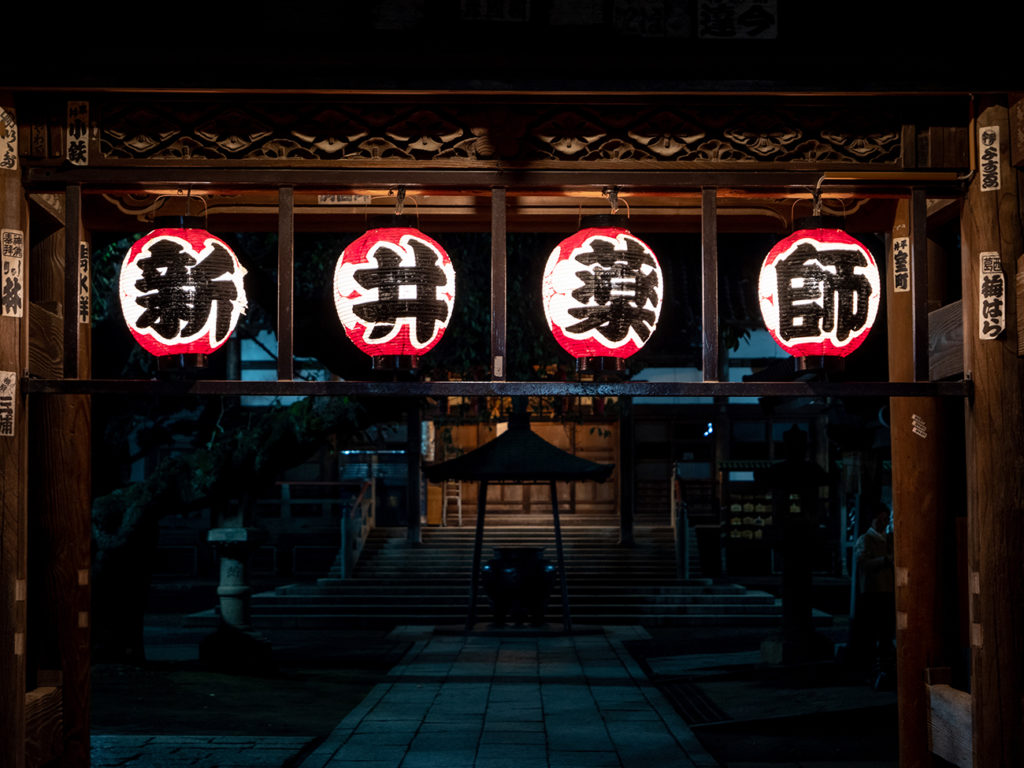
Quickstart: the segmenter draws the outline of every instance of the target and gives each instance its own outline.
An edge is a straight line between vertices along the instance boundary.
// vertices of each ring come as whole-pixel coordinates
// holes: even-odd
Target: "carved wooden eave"
[[[933,197],[958,193],[957,176],[967,171],[968,99],[886,95],[713,97],[678,94],[481,94],[477,93],[207,94],[21,93],[19,109],[27,184],[34,189],[58,189],[67,183],[83,183],[87,213],[96,229],[126,226],[123,216],[151,211],[158,196],[193,190],[203,195],[211,210],[230,216],[247,213],[250,227],[262,216],[271,227],[277,186],[295,186],[297,217],[323,210],[321,193],[357,195],[347,205],[335,199],[332,215],[358,214],[373,206],[389,207],[388,195],[400,184],[414,191],[419,212],[443,226],[474,227],[488,215],[476,199],[497,185],[508,188],[510,227],[532,213],[544,212],[531,226],[543,227],[553,213],[575,218],[591,204],[602,210],[601,191],[611,184],[630,193],[631,214],[660,227],[666,213],[678,215],[677,229],[697,228],[701,187],[718,187],[722,217],[736,219],[738,228],[784,232],[792,223],[795,197],[807,199],[823,175],[837,180],[824,188],[836,211],[870,216],[873,209],[889,208],[876,200],[905,193],[909,182],[931,184]],[[66,99],[89,101],[88,165],[73,166],[63,157]],[[88,194],[106,194],[106,204]]]
[[[933,126],[920,121],[965,126],[968,117],[966,100],[875,96],[712,99],[658,94],[568,96],[555,100],[531,97],[435,95],[321,96],[226,95],[140,96],[75,94],[67,98],[89,101],[92,148],[89,164],[113,167],[143,163],[342,164],[353,167],[404,167],[426,163],[468,168],[558,168],[566,166],[704,169],[725,164],[739,168],[848,168],[852,166],[898,168],[964,166],[967,157],[929,157],[924,165],[918,164],[917,149]],[[20,121],[29,139],[22,153],[35,162],[60,157],[59,137],[65,124],[61,100],[52,94],[25,94]]]

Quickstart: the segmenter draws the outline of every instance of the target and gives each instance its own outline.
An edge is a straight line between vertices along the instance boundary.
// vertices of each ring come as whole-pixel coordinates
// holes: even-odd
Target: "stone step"
[[[253,622],[258,625],[269,616],[302,614],[312,618],[321,616],[370,615],[402,616],[410,613],[433,616],[436,623],[466,615],[467,606],[464,602],[460,604],[428,604],[412,607],[404,605],[356,605],[320,606],[303,604],[274,606],[263,606],[259,612],[253,614]],[[609,614],[634,617],[641,624],[645,616],[666,614],[699,616],[710,615],[727,615],[734,616],[771,614],[781,618],[781,610],[773,610],[767,606],[724,606],[716,605],[682,608],[673,606],[670,611],[664,606],[638,606],[633,604],[596,606],[580,605],[570,602],[571,616],[583,619],[602,616]],[[489,603],[478,603],[479,616],[490,616]]]
[[[469,579],[467,574],[459,578],[439,582],[425,583],[421,580],[320,579],[316,584],[296,584],[279,587],[276,593],[297,595],[308,594],[354,593],[361,594],[386,594],[400,587],[406,594],[435,594],[468,589]],[[568,586],[570,593],[582,592],[605,595],[642,593],[652,595],[694,595],[729,596],[758,594],[739,585],[692,583],[666,584],[660,581],[647,584],[629,584],[611,583],[601,584],[577,582],[570,580]]]
[[[465,620],[475,538],[473,526],[423,529],[423,544],[409,544],[404,527],[372,530],[351,579],[340,579],[338,569],[311,584],[294,584],[252,596],[252,618],[254,627],[288,626],[331,627],[386,626],[405,624],[459,625]],[[635,547],[619,547],[617,520],[603,527],[592,524],[562,528],[570,607],[575,621],[591,624],[624,623],[671,626],[732,624],[778,626],[781,621],[781,605],[771,594],[733,584],[714,583],[709,579],[676,579],[673,532],[669,526],[654,526],[643,531],[644,540]],[[489,515],[481,554],[484,564],[492,558],[495,547],[543,546],[543,557],[554,566],[556,557],[553,526],[494,525],[495,519]],[[560,590],[556,582],[548,603],[548,622],[561,624]],[[481,587],[477,611],[482,621],[490,617],[490,605]],[[188,617],[198,627],[217,619],[214,611]],[[815,621],[828,622],[823,613]]]
[[[253,599],[253,610],[265,611],[272,609],[275,605],[316,606],[327,608],[346,605],[390,606],[407,605],[466,605],[466,592],[456,595],[359,595],[355,594],[318,596],[268,595]],[[684,609],[708,606],[727,608],[773,605],[778,601],[770,595],[755,598],[742,595],[621,595],[610,599],[607,595],[569,594],[569,603],[574,606],[617,606],[631,605],[639,607],[672,605]],[[552,594],[557,597],[557,590]]]
[[[314,628],[325,629],[386,628],[398,625],[435,625],[461,627],[465,620],[465,611],[458,617],[441,617],[426,613],[405,613],[390,616],[361,613],[348,613],[344,615],[314,616],[298,613],[254,617],[254,627],[259,628]],[[640,623],[649,627],[724,626],[763,627],[767,631],[779,627],[780,615],[774,612],[755,614],[680,614],[673,612],[644,615],[640,621],[635,614],[614,614],[606,612],[598,616],[586,617],[573,615],[574,626],[599,624],[606,625],[632,625]],[[185,626],[215,628],[219,622],[219,615],[213,610],[187,616]],[[548,624],[559,627],[562,623],[562,616],[560,612],[546,614],[545,619]],[[832,620],[827,614],[815,615],[815,624],[826,625]],[[485,624],[491,620],[487,613],[479,612],[478,621]]]

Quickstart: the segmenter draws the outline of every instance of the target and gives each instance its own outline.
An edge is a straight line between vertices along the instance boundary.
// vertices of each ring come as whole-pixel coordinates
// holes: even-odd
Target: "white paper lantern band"
[[[582,371],[598,368],[621,370],[626,359],[641,349],[656,329],[663,301],[664,279],[658,259],[648,245],[624,227],[613,225],[587,226],[559,243],[549,256],[543,276],[542,293],[546,322],[556,341],[577,360],[577,368]]]
[[[418,358],[434,347],[443,337],[453,311],[455,292],[455,271],[449,256],[441,245],[417,229],[407,226],[392,226],[373,229],[360,236],[344,250],[336,265],[334,276],[334,296],[337,313],[347,336],[359,349],[371,356],[375,368],[414,369],[418,367]]]
[[[244,284],[245,270],[232,250],[224,241],[198,226],[190,226],[194,221],[182,219],[183,226],[159,226],[133,244],[123,260],[119,282],[119,295],[124,318],[132,335],[145,349],[165,362],[170,358],[188,356],[195,365],[203,365],[206,356],[221,347],[231,335],[247,305]]]

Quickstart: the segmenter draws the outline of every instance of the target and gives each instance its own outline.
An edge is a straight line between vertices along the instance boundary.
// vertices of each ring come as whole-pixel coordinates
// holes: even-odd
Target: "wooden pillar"
[[[702,228],[701,232],[702,254],[702,293],[703,299],[702,330],[703,380],[707,382],[721,380],[718,281],[717,188],[705,187],[702,191]]]
[[[277,323],[278,359],[277,363],[278,381],[291,381],[294,377],[293,338],[294,267],[294,188],[289,186],[279,188],[278,231],[278,278]]]
[[[49,720],[49,709],[27,712],[26,764],[56,760],[59,766],[88,765],[89,747],[91,594],[91,403],[88,395],[35,395],[29,404],[29,418],[33,425],[28,464],[28,493],[33,514],[29,526],[28,577],[28,638],[30,703],[55,695],[61,705],[53,710],[60,718]],[[90,378],[90,302],[82,302],[83,275],[88,275],[90,248],[81,226],[81,188],[69,187],[62,210],[54,209],[49,214],[63,225],[47,235],[41,230],[32,239],[30,254],[34,278],[30,293],[32,355],[29,366],[32,373],[82,379]],[[33,202],[32,215],[42,214],[42,209]]]
[[[420,491],[421,479],[420,461],[421,457],[421,413],[418,404],[410,402],[408,407],[407,414],[407,432],[406,447],[407,469],[407,540],[411,543],[417,544],[422,543],[421,518],[421,495]]]
[[[634,528],[636,475],[634,453],[634,422],[631,396],[624,396],[620,398],[619,475],[620,544],[624,546],[633,546],[635,542]]]
[[[507,258],[507,214],[506,191],[505,187],[496,187],[492,189],[491,205],[491,348],[491,375],[493,380],[505,380],[508,368],[506,327],[507,317],[507,290],[506,286]]]
[[[92,527],[91,518],[91,399],[88,395],[46,397],[42,406],[45,414],[40,427],[45,453],[45,462],[32,470],[48,478],[40,512],[52,536],[52,546],[46,554],[53,564],[51,581],[54,606],[59,615],[57,626],[62,679],[64,746],[60,764],[69,768],[90,764],[90,667],[91,597],[90,580]],[[81,220],[81,188],[68,189],[68,196],[77,198],[74,205],[66,203],[66,239],[65,284],[72,293],[64,299],[65,310],[76,314],[75,376],[80,379],[91,379],[91,314],[80,312],[79,289],[84,258],[88,261],[91,247]],[[64,478],[54,478],[53,467],[62,467]]]
[[[484,528],[487,496],[488,480],[479,480],[478,488],[477,513],[474,541],[474,546],[470,578],[469,600],[465,630],[466,634],[472,631],[476,622],[476,616],[478,589],[482,556],[482,547],[484,535]]]
[[[928,741],[929,701],[925,685],[927,668],[952,665],[955,648],[956,585],[955,522],[948,480],[959,469],[950,465],[960,451],[950,449],[949,408],[953,405],[931,397],[901,398],[890,398],[896,617],[897,686],[900,768],[934,765]],[[927,327],[921,324],[922,309],[926,309],[927,263],[926,210],[923,192],[915,191],[910,200],[899,201],[887,251],[885,275],[888,316],[888,345],[890,380],[912,381],[927,373]],[[901,256],[908,254],[910,274],[900,285],[908,290],[894,290],[893,244]],[[923,347],[925,360],[919,359]]]
[[[23,768],[25,764],[26,711],[27,473],[28,423],[26,401],[21,388],[21,378],[27,372],[28,326],[27,298],[28,266],[28,217],[18,167],[14,167],[0,167],[0,228],[9,239],[16,237],[10,233],[20,233],[22,245],[22,316],[0,316],[0,418],[0,560],[0,765],[12,768]],[[5,119],[16,120],[12,97],[0,92],[0,105]]]
[[[55,658],[40,658],[39,683],[60,682],[63,729],[60,766],[74,767],[88,765],[90,750],[89,723],[90,701],[90,628],[91,481],[90,446],[91,413],[89,397],[84,395],[45,395],[32,404],[34,434],[31,455],[33,482],[32,507],[38,518],[32,525],[30,599],[35,614],[43,613],[44,620],[31,626],[32,631],[44,629],[52,634],[50,643],[56,652]],[[44,640],[31,634],[29,640],[34,645]]]
[[[1023,251],[1016,172],[1010,165],[1010,134],[1006,102],[991,96],[976,97],[977,118],[972,137],[977,144],[982,128],[998,128],[999,189],[982,189],[982,183],[995,181],[982,167],[972,178],[962,211],[961,228],[965,372],[974,379],[973,395],[966,407],[968,567],[971,657],[971,683],[974,765],[979,767],[1024,765],[1024,733],[1021,728],[1024,667],[1024,614],[1019,603],[1024,595],[1024,396],[1024,364],[1018,354],[1017,302],[1015,292],[1016,261]],[[995,339],[979,339],[979,286],[982,254],[997,254],[1005,280],[1005,331]]]

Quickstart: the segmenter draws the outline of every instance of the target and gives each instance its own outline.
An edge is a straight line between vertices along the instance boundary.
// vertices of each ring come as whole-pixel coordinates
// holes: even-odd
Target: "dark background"
[[[3,14],[5,71],[0,73],[0,87],[46,86],[50,87],[364,89],[574,90],[866,92],[877,91],[1011,91],[1020,87],[1020,67],[1016,59],[1021,12],[1017,3],[920,4],[869,0],[831,3],[787,0],[402,0],[293,4],[275,2],[147,4],[117,0],[108,3],[64,5],[57,16],[40,4],[20,3]]]

